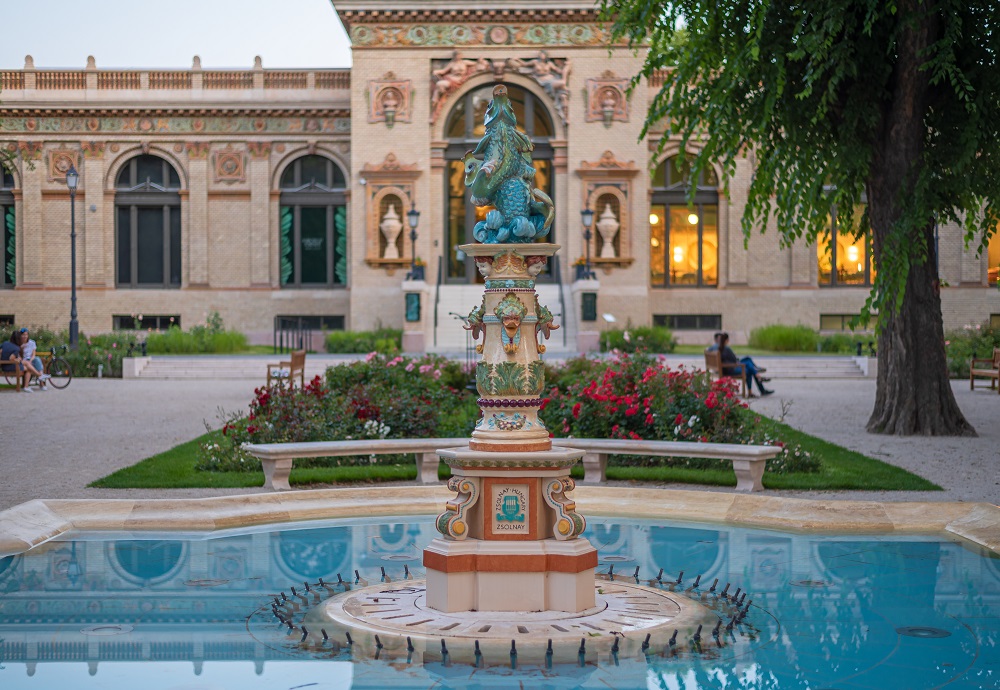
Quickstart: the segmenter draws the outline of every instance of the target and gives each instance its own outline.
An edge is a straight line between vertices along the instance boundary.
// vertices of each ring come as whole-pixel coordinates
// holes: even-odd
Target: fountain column
[[[548,430],[538,416],[545,376],[539,354],[550,331],[558,328],[549,310],[538,303],[534,280],[560,246],[552,244],[466,244],[460,248],[475,260],[486,281],[482,304],[471,312],[468,323],[482,357],[477,364],[476,378],[481,416],[468,448],[437,451],[453,472],[448,486],[457,493],[436,521],[440,535],[422,553],[427,574],[426,605],[440,611],[547,611],[582,612],[595,607],[595,570],[598,561],[596,548],[580,536],[587,524],[567,495],[575,486],[569,472],[584,452],[552,445]]]

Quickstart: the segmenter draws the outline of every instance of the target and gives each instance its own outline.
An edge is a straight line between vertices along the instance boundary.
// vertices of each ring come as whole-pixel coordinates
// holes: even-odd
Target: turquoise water
[[[683,639],[675,646],[617,659],[595,654],[578,663],[553,666],[444,664],[428,656],[421,665],[397,656],[377,659],[355,654],[346,644],[305,647],[270,615],[270,597],[305,582],[355,580],[355,570],[366,583],[393,582],[421,576],[420,550],[435,535],[430,517],[389,524],[359,520],[288,525],[211,534],[76,535],[0,561],[0,690],[74,689],[217,690],[368,688],[591,688],[689,690],[705,688],[845,690],[850,689],[1000,688],[1000,558],[964,542],[919,537],[806,535],[728,527],[592,519],[586,535],[600,551],[601,571],[633,574],[637,566],[644,583],[663,569],[664,584],[684,570],[683,590],[700,574],[702,592],[716,578],[748,592],[754,604],[745,621],[716,642],[707,631],[701,646]]]

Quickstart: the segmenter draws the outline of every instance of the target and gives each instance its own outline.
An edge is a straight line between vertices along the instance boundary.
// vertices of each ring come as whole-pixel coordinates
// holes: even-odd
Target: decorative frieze
[[[0,130],[10,133],[94,133],[98,132],[120,134],[212,134],[271,133],[291,134],[298,133],[350,133],[350,117],[330,116],[304,117],[244,117],[208,116],[204,117],[170,116],[127,117],[111,116],[77,117],[29,116],[0,117]]]
[[[29,142],[24,141],[18,142],[17,146],[20,151],[22,158],[29,161],[39,160],[41,157],[43,146],[43,142]]]
[[[106,144],[105,142],[95,141],[86,141],[81,143],[81,149],[85,158],[88,159],[99,159],[103,158]]]
[[[210,144],[207,142],[190,142],[186,144],[189,159],[207,159],[210,148]]]
[[[271,150],[271,143],[262,141],[251,141],[247,143],[247,149],[252,159],[265,159],[269,157]]]
[[[607,45],[610,41],[610,34],[607,27],[589,23],[555,23],[551,24],[519,23],[424,23],[408,25],[401,23],[376,23],[372,24],[356,24],[350,28],[351,40],[354,48],[389,47],[464,47],[497,45],[510,46],[586,46]]]

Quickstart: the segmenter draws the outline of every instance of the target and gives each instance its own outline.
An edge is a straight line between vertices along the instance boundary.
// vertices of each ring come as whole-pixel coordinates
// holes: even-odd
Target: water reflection
[[[961,544],[913,537],[832,537],[729,528],[656,524],[652,522],[591,520],[587,535],[600,550],[601,567],[653,579],[662,568],[664,582],[673,582],[683,569],[682,591],[700,575],[702,592],[715,581],[744,589],[762,611],[752,619],[755,630],[741,626],[715,646],[708,635],[701,653],[692,653],[689,641],[629,658],[590,657],[552,672],[539,668],[445,666],[435,659],[425,664],[351,658],[346,649],[306,650],[265,616],[250,616],[266,606],[269,597],[306,581],[352,579],[356,569],[365,580],[403,579],[405,565],[413,577],[421,577],[420,550],[435,535],[430,518],[396,523],[316,526],[273,532],[251,531],[199,539],[131,539],[108,542],[85,538],[47,544],[22,555],[0,558],[0,688],[144,686],[148,690],[188,685],[195,674],[214,679],[206,687],[290,687],[315,683],[317,687],[503,687],[721,688],[867,688],[1000,687],[1000,559]]]

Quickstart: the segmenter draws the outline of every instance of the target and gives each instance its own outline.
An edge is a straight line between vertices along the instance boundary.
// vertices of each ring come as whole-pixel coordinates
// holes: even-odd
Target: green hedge
[[[331,353],[362,353],[378,352],[384,354],[393,354],[399,352],[402,347],[402,329],[379,328],[372,331],[334,331],[327,334],[325,342],[326,352]]]
[[[122,359],[130,354],[130,349],[138,348],[138,337],[132,332],[117,332],[92,336],[81,333],[79,337],[79,344],[76,350],[65,348],[69,341],[67,330],[57,333],[49,329],[32,327],[28,325],[30,337],[35,341],[39,352],[46,352],[55,347],[59,355],[69,363],[75,377],[96,377],[100,366],[103,377],[120,378],[122,374]],[[19,324],[14,327],[8,326],[0,327],[0,338],[7,341],[13,328],[23,327]]]
[[[191,354],[214,353],[232,353],[244,351],[248,348],[248,340],[243,333],[233,330],[225,330],[223,321],[216,311],[208,316],[205,325],[196,326],[185,332],[175,325],[163,332],[149,332],[146,338],[148,354]]]
[[[676,346],[676,342],[669,328],[658,326],[641,326],[637,327],[628,326],[624,329],[611,329],[603,331],[600,336],[600,345],[603,352],[614,350],[622,352],[639,352],[643,351],[657,354],[673,352]]]
[[[945,332],[945,342],[949,373],[952,377],[963,378],[969,378],[970,363],[973,357],[986,359],[991,357],[993,349],[1000,346],[1000,329],[992,327],[987,323],[966,325],[961,329]]]
[[[847,354],[856,354],[856,342],[862,342],[867,352],[867,343],[874,340],[874,336],[862,333],[856,334],[842,333],[824,336],[812,329],[801,324],[793,326],[782,324],[772,324],[751,330],[748,345],[753,348],[778,352],[791,352],[806,353],[817,352]]]

